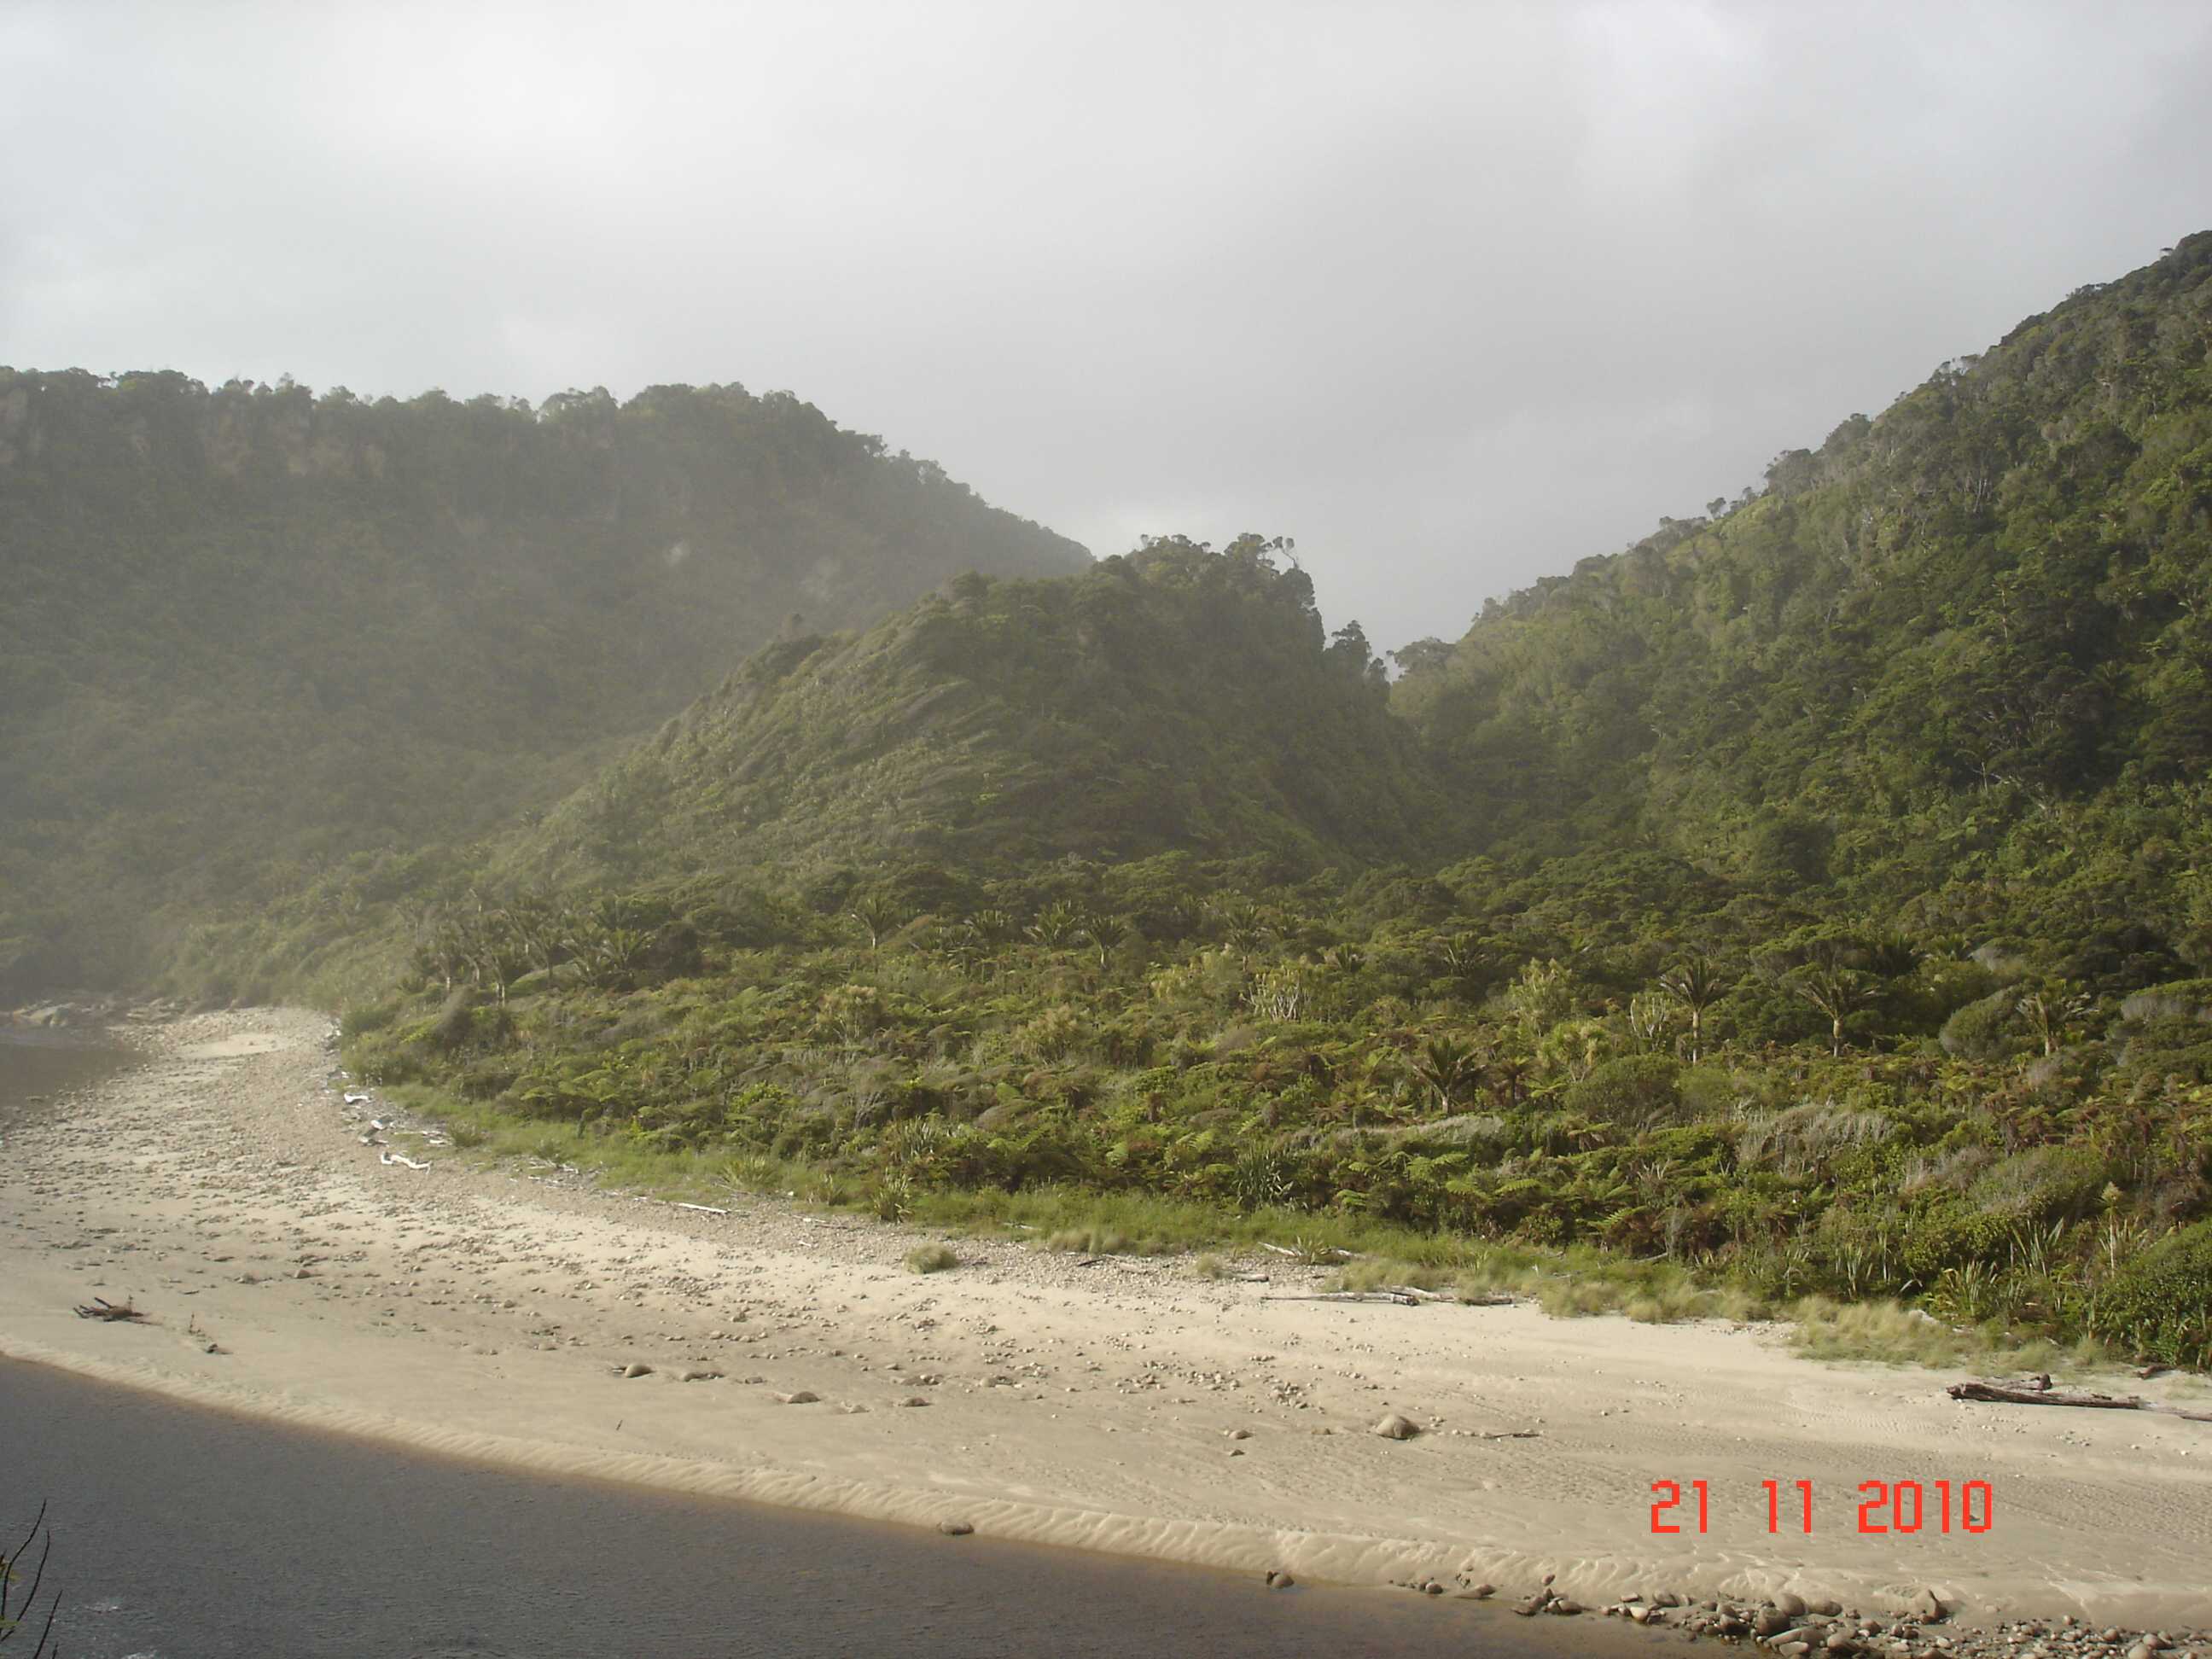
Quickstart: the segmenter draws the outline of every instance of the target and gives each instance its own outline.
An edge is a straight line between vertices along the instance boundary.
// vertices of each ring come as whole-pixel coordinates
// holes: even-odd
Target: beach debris
[[[801,1389],[797,1391],[778,1393],[774,1396],[779,1403],[788,1405],[799,1405],[819,1402],[821,1397],[809,1390]]]
[[[342,1097],[344,1104],[350,1105],[372,1103],[373,1097],[367,1092],[346,1091]]]
[[[641,1361],[633,1361],[618,1367],[618,1375],[624,1379],[632,1379],[653,1374],[653,1367]]]
[[[724,1375],[720,1371],[705,1369],[691,1369],[682,1372],[681,1380],[687,1382],[718,1380]]]
[[[1380,1304],[1408,1306],[1420,1306],[1420,1299],[1414,1296],[1391,1291],[1367,1291],[1316,1293],[1302,1295],[1278,1295],[1264,1296],[1259,1299],[1264,1302],[1312,1302],[1355,1304]]]
[[[380,1154],[380,1162],[385,1165],[401,1165],[415,1170],[425,1170],[431,1167],[429,1161],[418,1161],[386,1150]]]
[[[967,1536],[973,1534],[975,1530],[973,1524],[964,1520],[947,1519],[937,1522],[937,1530],[942,1534],[951,1537]]]
[[[680,1209],[715,1215],[726,1215],[730,1212],[726,1209],[686,1202],[678,1202],[673,1206]]]
[[[120,1304],[112,1304],[95,1296],[91,1304],[77,1304],[74,1310],[79,1317],[112,1322],[146,1322],[150,1316],[127,1301]]]
[[[2052,1389],[2046,1375],[2017,1384],[2002,1384],[1975,1380],[1950,1385],[1946,1393],[1957,1401],[2148,1412],[2172,1415],[2191,1421],[2212,1422],[2212,1413],[2196,1413],[2146,1401],[2138,1396],[2118,1396],[2097,1393],[2062,1391]]]
[[[1292,1575],[1286,1570],[1269,1570],[1265,1576],[1264,1583],[1268,1589],[1285,1589],[1294,1587],[1297,1582]]]
[[[1423,1431],[1411,1419],[1400,1413],[1385,1414],[1372,1425],[1370,1431],[1376,1436],[1399,1441],[1409,1440],[1419,1435]]]

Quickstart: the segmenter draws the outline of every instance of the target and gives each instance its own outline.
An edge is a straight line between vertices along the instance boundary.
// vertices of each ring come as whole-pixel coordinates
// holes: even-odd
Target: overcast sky
[[[1380,646],[1462,630],[1482,601],[1739,490],[1782,448],[1811,444],[2085,283],[2117,277],[2212,220],[2212,5],[2186,3],[1618,4],[966,3],[717,5],[9,3],[0,9],[0,362],[299,380],[372,393],[521,394],[713,380],[794,391],[840,422],[940,462],[991,500],[1112,553],[1146,532],[1293,535],[1333,623],[1356,615]]]

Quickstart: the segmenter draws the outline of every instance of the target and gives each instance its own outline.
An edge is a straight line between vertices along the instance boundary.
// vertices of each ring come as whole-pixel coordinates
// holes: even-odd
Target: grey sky
[[[939,460],[989,498],[1111,553],[1145,532],[1292,534],[1333,623],[1357,615],[1379,645],[1461,630],[1481,602],[1751,483],[1777,450],[1819,440],[2082,283],[2116,277],[2212,218],[2212,8],[2190,3],[1391,5],[1046,3],[726,6],[14,3],[1,11],[0,362],[346,384],[357,392],[546,394],[567,386],[729,380],[796,391],[838,420]]]

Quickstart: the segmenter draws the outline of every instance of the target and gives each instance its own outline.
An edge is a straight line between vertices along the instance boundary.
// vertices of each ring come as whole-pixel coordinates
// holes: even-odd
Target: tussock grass
[[[1193,1277],[1203,1279],[1216,1280],[1228,1277],[1232,1270],[1219,1255],[1211,1253],[1201,1253],[1190,1263],[1190,1272]]]
[[[949,1246],[941,1243],[920,1246],[908,1252],[903,1260],[909,1271],[925,1275],[949,1270],[960,1265],[960,1259],[957,1252]]]
[[[1049,1234],[1042,1243],[1048,1250],[1096,1255],[1164,1255],[1176,1253],[1177,1245],[1159,1238],[1136,1238],[1111,1226],[1095,1224],[1060,1229]]]
[[[1801,1299],[1793,1308],[1792,1346],[1812,1358],[1941,1368],[1972,1368],[1996,1374],[2079,1372],[2113,1364],[2114,1358],[2095,1342],[2084,1339],[2069,1346],[2042,1339],[2020,1341],[1995,1324],[1955,1328],[1891,1300],[1846,1304],[1813,1295]]]

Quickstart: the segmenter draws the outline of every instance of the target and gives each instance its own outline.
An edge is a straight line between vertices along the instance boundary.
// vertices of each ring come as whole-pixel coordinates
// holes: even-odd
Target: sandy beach
[[[1009,1537],[1347,1583],[1492,1583],[1506,1601],[1543,1581],[1593,1607],[1632,1594],[1827,1599],[1885,1613],[1930,1590],[1966,1622],[2027,1613],[2138,1627],[2212,1624],[2212,1425],[2166,1416],[1958,1404],[1942,1391],[1962,1374],[1816,1364],[1794,1357],[1772,1329],[1548,1318],[1534,1308],[1297,1302],[1323,1275],[1279,1257],[1239,1264],[1267,1281],[1197,1279],[1176,1259],[1085,1258],[1007,1243],[956,1240],[961,1267],[920,1277],[902,1259],[935,1234],[740,1197],[711,1214],[469,1163],[415,1136],[368,1146],[343,1101],[329,1018],[295,1010],[204,1015],[128,1034],[147,1062],[47,1108],[0,1147],[0,1352],[283,1420],[474,1457]],[[1862,1482],[1919,1482],[1927,1507],[1918,1532],[1859,1532]],[[2092,1385],[2207,1409],[2212,1395],[2195,1378],[2114,1376]],[[1938,1482],[1990,1491],[1988,1530],[1937,1526]],[[1680,1533],[1654,1534],[1652,1482],[1680,1482]],[[149,1323],[96,1322],[71,1311],[94,1297],[136,1304]],[[1394,1412],[1423,1431],[1403,1441],[1370,1431]],[[1799,1529],[1800,1480],[1813,1483],[1813,1533]],[[1781,1482],[1781,1528],[1770,1533],[1765,1480]],[[1698,1533],[1696,1482],[1705,1482],[1707,1531]]]

